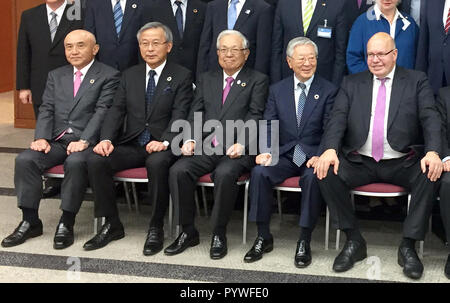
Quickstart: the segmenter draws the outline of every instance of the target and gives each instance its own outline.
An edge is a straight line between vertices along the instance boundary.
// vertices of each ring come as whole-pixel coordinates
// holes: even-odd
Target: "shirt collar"
[[[172,7],[173,6],[177,5],[175,3],[176,1],[180,1],[185,7],[188,0],[171,0]]]
[[[92,61],[83,68],[80,70],[79,71],[82,73],[82,76],[85,76],[92,65],[94,61],[94,58]],[[78,70],[77,68],[75,67],[73,67],[74,73],[73,71],[74,75]]]
[[[305,84],[308,91],[314,79],[314,74],[312,77],[305,82],[302,83],[304,84]],[[297,89],[298,88],[298,84],[303,82],[301,82],[298,78],[297,78],[295,74],[294,75],[294,89]]]
[[[67,5],[67,2],[64,2],[61,6],[54,11],[56,13],[58,17],[60,17],[62,16]],[[53,11],[48,5],[49,4],[46,4],[47,14],[48,15],[50,15],[51,11],[52,13]]]
[[[388,79],[392,81],[393,80],[396,68],[396,65],[395,65],[391,72],[387,75],[386,76],[385,78],[390,78]],[[373,77],[374,81],[378,79],[378,76],[377,78],[374,74]]]
[[[157,76],[159,77],[161,74],[166,64],[167,60],[166,59],[163,63],[154,69],[152,69],[147,63],[146,66],[146,74],[147,76],[150,71],[150,70],[154,70],[155,71]]]
[[[242,69],[239,70],[234,74],[231,76],[234,80],[236,79],[239,73]],[[226,81],[224,80],[230,76],[223,71],[223,80]]]
[[[381,18],[382,15],[386,20],[386,18],[381,11],[379,6],[378,3],[376,3],[374,9],[375,15],[378,22]],[[396,12],[393,20],[396,22],[398,18],[404,19],[405,18],[397,8],[396,7]]]

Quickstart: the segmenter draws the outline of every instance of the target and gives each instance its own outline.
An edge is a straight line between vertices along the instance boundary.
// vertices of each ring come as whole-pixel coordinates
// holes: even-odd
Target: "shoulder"
[[[192,72],[186,68],[178,64],[171,62],[167,62],[165,68],[164,66],[164,70],[166,70],[172,73],[180,78],[184,79],[184,78],[192,76]]]
[[[336,85],[322,77],[316,74],[314,77],[313,84],[316,83],[319,85],[320,85],[322,91],[329,93],[331,92],[332,93],[338,90],[338,88]]]
[[[45,4],[41,4],[41,5],[36,6],[23,11],[22,14],[22,18],[31,18],[35,16],[40,13],[40,11],[46,10],[46,8]]]

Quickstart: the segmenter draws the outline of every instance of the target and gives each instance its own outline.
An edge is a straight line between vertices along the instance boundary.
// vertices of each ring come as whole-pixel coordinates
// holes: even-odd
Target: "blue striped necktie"
[[[145,111],[146,119],[149,109],[155,90],[156,84],[155,86],[155,81],[154,77],[157,73],[153,70],[150,70],[149,74],[149,78],[145,97],[145,103],[146,101],[145,107],[146,107]],[[147,126],[146,126],[142,133],[140,134],[138,138],[138,142],[141,146],[145,146],[146,144],[150,142],[151,136]]]
[[[117,1],[113,9],[114,19],[117,36],[119,37],[119,36],[121,29],[123,17],[123,14],[122,9],[120,4],[120,0],[117,0]]]
[[[183,16],[181,6],[182,2],[180,1],[175,1],[175,3],[178,7],[176,11],[175,15],[177,26],[180,36],[181,40],[183,37]]]
[[[306,85],[302,83],[298,83],[299,88],[300,86],[301,92],[297,107],[297,129],[298,127],[299,129],[302,116],[306,101],[306,95],[305,88],[306,90]],[[301,148],[299,144],[298,143],[295,147],[293,158],[293,162],[299,167],[304,163],[306,159],[306,155]]]

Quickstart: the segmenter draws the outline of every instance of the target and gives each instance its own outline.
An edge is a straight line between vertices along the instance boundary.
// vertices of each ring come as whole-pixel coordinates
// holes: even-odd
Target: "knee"
[[[82,157],[81,157],[75,153],[76,154],[72,154],[68,157],[66,159],[64,163],[64,168],[65,172],[72,170],[76,170],[85,169],[87,165],[86,163],[86,159]]]
[[[90,170],[95,171],[98,169],[102,169],[108,162],[108,157],[104,157],[93,152],[87,156],[86,163]]]
[[[184,165],[183,165],[182,161],[177,161],[171,166],[169,170],[169,174],[170,178],[175,178],[177,179],[181,177],[182,178],[187,175],[188,175],[189,171],[188,167]]]
[[[26,150],[18,155],[15,159],[15,168],[26,168],[36,164],[36,159],[33,154],[34,154],[34,152],[30,150]]]
[[[155,171],[155,172],[163,170],[168,170],[170,165],[170,160],[162,157],[152,157],[151,155],[146,158],[145,165],[148,170]]]
[[[229,165],[221,165],[223,166],[218,166],[213,173],[212,177],[213,177],[215,183],[218,182],[226,181],[235,182],[239,178],[239,174],[236,169]]]

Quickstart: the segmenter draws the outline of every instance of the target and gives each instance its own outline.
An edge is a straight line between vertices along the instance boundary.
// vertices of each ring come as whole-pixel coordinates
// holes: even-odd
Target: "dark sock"
[[[300,236],[299,240],[301,241],[303,240],[309,243],[310,243],[311,239],[312,230],[311,228],[301,227]]]
[[[113,229],[114,228],[118,228],[122,226],[122,224],[120,220],[119,216],[111,216],[113,217],[108,217],[106,218],[106,222],[110,223]]]
[[[186,233],[187,234],[189,235],[187,236],[194,236],[197,232],[194,225],[192,224],[188,224],[190,225],[183,225],[182,227],[182,231]]]
[[[262,237],[264,240],[268,240],[274,237],[272,235],[270,232],[270,225],[269,223],[261,222],[257,222],[258,236]]]
[[[70,227],[73,227],[75,223],[75,220],[76,214],[68,211],[63,210],[63,212],[62,216],[60,220],[60,222],[65,224],[66,225]]]
[[[218,226],[214,228],[214,230],[213,234],[216,235],[223,237],[225,237],[226,233],[226,226]]]
[[[359,229],[346,229],[344,230],[343,230],[346,235],[347,239],[347,241],[352,240],[352,241],[356,241],[361,243],[365,243],[365,241],[360,232]]]
[[[401,246],[407,247],[410,248],[415,249],[415,246],[416,240],[414,239],[404,237],[402,240]]]
[[[21,208],[23,213],[23,220],[29,222],[31,226],[34,226],[39,224],[40,222],[38,214],[38,210],[34,209],[26,208]]]

